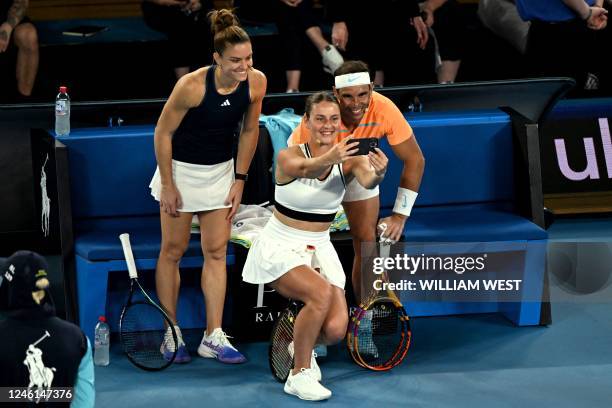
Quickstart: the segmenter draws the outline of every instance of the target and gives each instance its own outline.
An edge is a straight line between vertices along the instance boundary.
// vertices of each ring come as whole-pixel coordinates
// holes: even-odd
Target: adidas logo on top
[[[227,99],[219,106],[229,106],[231,105],[229,101],[229,99]]]

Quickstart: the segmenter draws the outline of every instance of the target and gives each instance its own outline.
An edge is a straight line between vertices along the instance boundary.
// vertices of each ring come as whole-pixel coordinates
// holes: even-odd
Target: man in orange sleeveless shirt
[[[425,160],[410,126],[396,105],[388,98],[374,91],[367,65],[360,61],[347,61],[334,72],[335,82],[334,92],[340,104],[342,123],[337,142],[346,137],[363,138],[374,137],[379,138],[386,137],[396,156],[404,163],[393,213],[379,222],[388,225],[385,234],[388,242],[394,242],[399,240],[403,232],[405,223],[415,202],[423,173]],[[365,189],[355,182],[351,182],[347,185],[343,205],[349,222],[355,253],[352,275],[353,288],[358,302],[360,298],[362,242],[375,242],[376,232],[379,210],[378,188],[371,190]],[[295,129],[288,141],[289,145],[304,143],[310,140],[310,134],[303,119],[301,124]]]

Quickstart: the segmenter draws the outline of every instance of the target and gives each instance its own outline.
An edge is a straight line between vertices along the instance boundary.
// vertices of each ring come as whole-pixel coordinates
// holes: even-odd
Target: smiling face
[[[247,79],[248,71],[253,67],[253,56],[252,47],[250,42],[242,42],[232,45],[228,45],[224,50],[222,54],[215,52],[213,56],[216,64],[221,68],[222,75],[236,81],[244,81]]]
[[[337,103],[326,101],[322,101],[313,105],[309,113],[307,113],[307,127],[311,132],[312,138],[318,145],[330,145],[334,143],[338,131],[340,127],[340,109]]]
[[[372,93],[372,84],[366,85],[351,86],[338,89],[334,88],[334,92],[339,102],[342,118],[345,124],[354,123],[358,123],[363,117],[369,105]]]

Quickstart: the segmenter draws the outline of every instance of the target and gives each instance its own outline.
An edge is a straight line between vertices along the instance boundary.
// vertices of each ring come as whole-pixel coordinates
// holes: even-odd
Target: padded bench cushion
[[[547,238],[547,232],[535,224],[520,216],[500,209],[476,205],[466,205],[464,206],[449,206],[429,208],[415,208],[406,224],[404,234],[404,240],[410,242],[476,242],[526,240],[538,240]]]
[[[128,218],[89,220],[79,226],[75,239],[75,250],[76,254],[90,261],[96,261],[119,260],[124,258],[120,241],[118,237],[122,233],[126,232],[130,234],[131,244],[135,259],[154,259],[158,257],[160,249],[161,235],[159,217],[132,217]],[[199,234],[193,234],[184,257],[202,256]],[[228,256],[231,256],[231,263],[233,263],[233,245],[229,244],[228,249]]]
[[[68,147],[68,157],[70,169],[71,200],[73,217],[77,219],[77,223],[84,219],[99,217],[159,216],[159,205],[152,197],[148,186],[156,168],[154,148],[154,126],[128,126],[124,128],[96,128],[76,129],[68,136],[58,139]]]

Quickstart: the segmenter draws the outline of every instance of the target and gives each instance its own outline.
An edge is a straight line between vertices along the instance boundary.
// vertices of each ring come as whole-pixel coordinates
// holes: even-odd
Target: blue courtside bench
[[[414,297],[409,291],[401,291],[401,298],[411,316],[422,316],[500,312],[517,325],[539,325],[541,318],[541,304],[544,288],[547,231],[519,212],[521,196],[517,192],[516,150],[512,116],[497,109],[456,113],[405,115],[413,128],[426,160],[426,164],[417,202],[404,230],[404,241],[414,243],[418,247],[412,255],[466,255],[473,251],[480,253],[506,255],[504,262],[507,270],[496,270],[500,265],[490,268],[488,277],[494,279],[519,279],[523,281],[521,293],[504,300],[476,297],[473,302],[468,294],[463,301],[448,301],[456,298],[451,295],[447,297],[429,293]],[[381,186],[381,216],[388,215],[393,207],[402,166],[385,140],[382,144],[383,149],[391,159],[387,174]],[[424,273],[420,278],[437,278]],[[471,275],[475,278],[481,278],[485,275]]]
[[[481,273],[467,273],[465,277],[481,280],[521,280],[521,290],[498,294],[484,292],[477,295],[449,296],[440,291],[418,292],[400,290],[402,300],[410,316],[433,316],[478,313],[501,313],[517,325],[536,325],[550,323],[550,317],[546,302],[546,252],[547,232],[541,223],[542,198],[538,191],[539,174],[536,166],[523,159],[523,147],[521,140],[533,124],[511,109],[472,109],[458,112],[405,113],[406,120],[411,124],[426,160],[425,170],[414,210],[405,226],[402,245],[395,246],[393,256],[402,251],[411,256],[459,257],[485,253],[489,258],[486,270]],[[389,215],[394,205],[403,164],[395,156],[386,139],[382,139],[381,146],[389,158],[389,167],[381,186],[380,203],[381,217]],[[351,258],[346,256],[346,251],[352,253],[352,246],[339,244],[338,240],[346,239],[346,234],[332,234],[332,240],[335,244],[350,282]],[[419,274],[414,278],[455,280],[458,276],[452,274],[443,276],[437,270],[432,273]],[[524,210],[532,204],[532,199],[535,204],[532,212]],[[362,293],[368,292],[369,287],[361,287]],[[362,270],[362,274],[370,274],[370,269]],[[530,155],[540,156],[536,149]]]
[[[517,299],[492,299],[476,302],[449,302],[439,298],[413,297],[405,291],[401,297],[412,316],[500,312],[520,326],[550,323],[549,305],[546,300],[545,245],[546,239],[539,158],[538,121],[567,87],[566,81],[543,80],[424,87],[391,88],[386,92],[406,114],[426,158],[426,166],[418,200],[404,232],[405,240],[442,253],[459,254],[475,248],[469,244],[479,243],[479,251],[492,254],[521,253],[508,267],[514,276],[524,280],[524,297]],[[153,142],[154,125],[133,125],[120,127],[76,129],[67,137],[58,138],[55,143],[56,157],[68,157],[57,164],[59,216],[66,287],[76,284],[69,294],[78,307],[78,323],[91,336],[97,316],[106,313],[115,324],[128,288],[119,289],[120,297],[109,294],[115,276],[126,283],[127,275],[118,235],[123,232],[130,233],[138,268],[150,279],[157,260],[160,242],[159,207],[150,195],[148,185],[155,169]],[[119,114],[130,123],[150,123],[149,119],[159,116],[162,100],[144,104],[142,113],[132,112],[131,105],[113,106],[107,114],[104,107],[74,104],[80,118],[96,113],[102,123],[107,116]],[[184,328],[202,327],[204,323],[204,305],[199,288],[186,294],[182,289],[179,304],[179,320]],[[389,170],[381,188],[381,215],[389,214],[394,202],[401,165],[390,152],[390,147],[383,141],[382,146],[391,158]],[[270,115],[287,106],[303,110],[305,94],[266,96],[263,113]],[[202,262],[199,237],[194,236],[180,269],[201,268]],[[261,180],[268,185],[270,163],[256,156],[253,162],[260,162],[260,173],[248,181]],[[262,312],[255,296],[242,304],[231,319],[245,314],[244,306]],[[230,245],[227,256],[228,268],[235,265],[237,251]],[[417,101],[433,112],[408,113]],[[352,256],[351,246],[345,244],[340,257]],[[501,272],[492,268],[489,277]],[[503,108],[505,101],[515,108]],[[274,315],[275,310],[267,310],[268,315]],[[530,92],[528,99],[520,97]]]
[[[516,251],[517,246],[527,254],[517,273],[525,280],[530,295],[525,302],[449,302],[438,299],[411,299],[408,292],[402,292],[402,300],[411,316],[424,316],[475,313],[501,312],[518,325],[534,325],[540,323],[540,298],[543,290],[545,252],[542,246],[528,244],[545,242],[547,235],[545,230],[517,212],[515,188],[513,148],[513,126],[511,116],[500,110],[471,112],[407,115],[426,158],[426,167],[417,204],[406,226],[405,239],[411,242],[452,244],[443,251],[461,252],[466,243],[486,243],[485,252]],[[129,126],[117,128],[76,129],[67,137],[57,139],[67,147],[70,179],[79,324],[89,336],[99,315],[108,314],[110,322],[116,324],[126,291],[111,296],[108,290],[111,274],[127,281],[127,274],[118,235],[123,232],[130,233],[137,266],[141,271],[154,270],[160,246],[159,206],[150,195],[148,185],[156,166],[153,147],[153,126]],[[199,291],[186,295],[182,290],[179,305],[179,320],[184,328],[202,327],[204,320],[204,306]],[[392,208],[402,164],[393,155],[384,140],[382,146],[391,159],[387,175],[381,187],[381,209],[383,216]],[[198,235],[194,235],[180,268],[201,268],[203,262]],[[235,260],[231,243],[228,252],[228,268]]]

